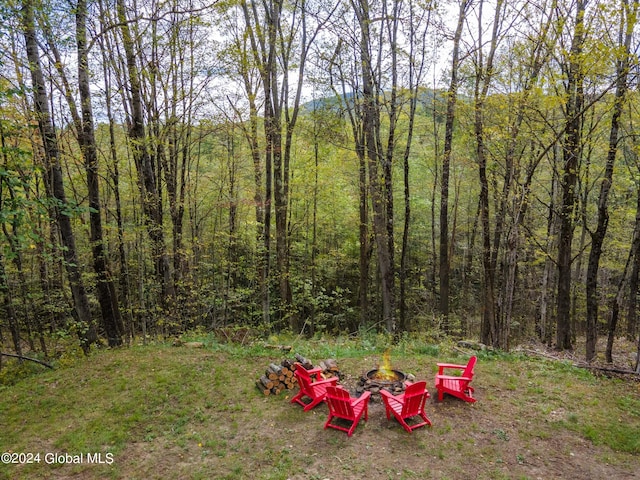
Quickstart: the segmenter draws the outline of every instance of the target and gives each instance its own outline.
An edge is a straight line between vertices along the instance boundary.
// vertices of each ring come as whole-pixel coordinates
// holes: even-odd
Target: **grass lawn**
[[[33,463],[0,463],[0,479],[316,479],[611,479],[640,478],[640,383],[599,377],[567,363],[515,354],[480,353],[474,383],[477,402],[471,405],[450,397],[437,403],[433,382],[437,361],[467,362],[452,349],[415,342],[393,347],[392,366],[426,381],[433,398],[427,401],[427,413],[434,424],[407,434],[395,420],[387,421],[382,404],[375,396],[370,403],[369,422],[361,421],[351,439],[341,432],[322,429],[328,412],[324,403],[308,413],[289,402],[292,390],[276,396],[263,396],[254,385],[268,364],[293,356],[261,346],[227,346],[204,337],[205,348],[195,349],[158,344],[97,352],[51,371],[44,370],[11,386],[0,386],[0,452],[10,452],[13,459]],[[346,387],[352,388],[361,374],[378,366],[383,349],[371,341],[337,340],[295,342],[293,350],[316,362],[328,358],[336,358]]]

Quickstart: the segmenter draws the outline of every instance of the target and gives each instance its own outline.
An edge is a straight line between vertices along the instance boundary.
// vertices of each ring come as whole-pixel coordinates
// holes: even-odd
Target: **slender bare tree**
[[[32,0],[24,0],[22,4],[22,25],[31,75],[34,99],[33,103],[41,137],[44,156],[45,180],[48,195],[56,202],[54,208],[56,222],[60,230],[66,269],[69,279],[76,317],[81,327],[78,331],[83,349],[87,352],[91,344],[97,340],[97,332],[92,316],[84,283],[81,277],[80,264],[78,260],[75,238],[68,209],[69,205],[67,201],[59,155],[58,139],[53,124],[49,107],[49,100],[42,68],[40,61],[40,51],[37,38],[34,8]]]

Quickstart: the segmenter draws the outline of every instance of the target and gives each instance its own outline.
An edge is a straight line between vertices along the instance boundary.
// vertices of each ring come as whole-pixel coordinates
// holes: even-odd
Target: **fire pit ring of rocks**
[[[390,370],[390,374],[386,375],[380,375],[380,369],[373,369],[368,371],[365,375],[361,376],[360,380],[356,388],[356,393],[359,395],[365,391],[369,391],[373,394],[378,394],[381,389],[385,389],[393,394],[401,394],[405,389],[404,381],[408,378],[406,373],[396,370]]]

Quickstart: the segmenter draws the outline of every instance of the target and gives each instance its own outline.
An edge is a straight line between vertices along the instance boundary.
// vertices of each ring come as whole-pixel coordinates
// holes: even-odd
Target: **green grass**
[[[64,477],[125,479],[184,478],[264,479],[357,478],[467,478],[463,462],[474,457],[477,478],[535,478],[564,471],[566,477],[572,476],[570,451],[587,472],[605,458],[610,477],[640,468],[640,391],[638,384],[593,377],[589,372],[564,363],[501,353],[481,353],[474,384],[479,402],[472,405],[449,398],[442,403],[428,402],[427,411],[434,425],[408,435],[395,422],[386,420],[381,404],[371,404],[369,422],[360,424],[352,437],[322,427],[327,414],[324,404],[309,412],[290,404],[286,395],[263,397],[253,385],[268,363],[281,360],[288,354],[266,348],[262,342],[241,346],[216,343],[213,337],[200,335],[196,339],[205,343],[205,349],[191,349],[160,344],[94,352],[90,357],[59,365],[55,371],[29,369],[27,377],[0,388],[0,452],[67,453],[98,453],[114,455],[112,464],[51,465],[43,462],[26,465],[0,464],[0,479],[39,479]],[[348,382],[376,365],[391,342],[382,334],[354,338],[327,339],[271,338],[268,343],[292,344],[295,351],[315,361],[335,357]],[[390,350],[393,366],[426,380],[434,397],[433,378],[438,361],[465,362],[450,346],[404,338]],[[371,476],[372,464],[379,476]]]

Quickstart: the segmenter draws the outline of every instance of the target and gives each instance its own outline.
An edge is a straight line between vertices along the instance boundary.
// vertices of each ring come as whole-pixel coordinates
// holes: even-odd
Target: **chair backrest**
[[[477,360],[477,356],[472,356],[469,360],[467,365],[463,373],[462,374],[463,377],[473,378],[474,372],[474,368],[476,364]]]
[[[426,382],[424,381],[419,381],[407,386],[404,393],[404,400],[402,412],[402,417],[406,418],[412,416],[419,414],[423,411],[425,402],[427,397]]]
[[[355,417],[349,392],[343,388],[338,386],[327,386],[326,389],[327,393],[326,397],[326,401],[330,409],[336,416],[344,418],[353,418]]]
[[[312,381],[311,377],[303,366],[297,363],[297,367],[294,374],[298,380],[299,387],[302,391],[306,393],[310,393],[312,389],[310,385]]]

